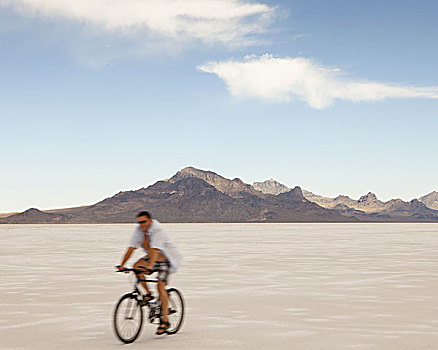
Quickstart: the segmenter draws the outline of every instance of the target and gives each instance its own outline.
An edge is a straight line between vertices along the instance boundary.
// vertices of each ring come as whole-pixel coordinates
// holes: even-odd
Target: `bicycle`
[[[156,279],[140,279],[138,274],[145,273],[149,274],[153,271],[142,269],[135,269],[131,268],[115,272],[134,272],[136,277],[133,291],[122,296],[117,303],[114,312],[113,324],[116,335],[123,343],[132,343],[137,339],[142,329],[144,316],[143,315],[143,308],[148,307],[148,319],[151,324],[155,323],[159,323],[162,315],[160,302],[159,298],[154,298],[149,301],[145,300],[138,286],[140,282],[153,283],[158,283]],[[184,301],[181,292],[174,288],[167,289],[169,300],[168,318],[171,326],[166,332],[169,336],[178,332],[182,325],[184,318]]]

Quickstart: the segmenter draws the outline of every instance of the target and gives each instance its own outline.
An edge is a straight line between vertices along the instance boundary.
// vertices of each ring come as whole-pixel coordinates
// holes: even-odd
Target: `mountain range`
[[[142,210],[149,210],[154,217],[163,222],[228,222],[232,223],[267,222],[438,222],[438,191],[408,202],[398,199],[382,202],[371,192],[357,200],[341,195],[335,198],[323,197],[297,187],[292,189],[272,179],[262,182],[256,182],[250,185],[237,178],[231,180],[213,172],[188,167],[179,171],[169,179],[159,181],[150,186],[136,190],[120,192],[93,205],[71,208],[43,211],[33,208],[5,217],[0,217],[0,223],[129,223],[134,221],[136,213]]]

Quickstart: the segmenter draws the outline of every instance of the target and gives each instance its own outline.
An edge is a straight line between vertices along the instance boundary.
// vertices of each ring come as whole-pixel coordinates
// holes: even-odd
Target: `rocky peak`
[[[345,195],[338,195],[335,199],[335,200],[340,201],[351,200],[351,198]]]
[[[278,182],[273,179],[270,179],[263,182],[254,182],[252,186],[257,190],[263,193],[267,194],[278,195],[278,194],[290,191],[290,188]]]
[[[409,204],[401,199],[397,198],[398,199],[392,199],[385,203],[384,210],[387,211],[402,210],[406,210],[409,206]]]
[[[366,212],[378,212],[385,207],[385,203],[377,199],[377,197],[374,193],[370,192],[368,194],[361,197],[360,198],[356,203],[351,206],[355,208],[355,209],[362,210]]]
[[[206,171],[198,169],[191,167],[186,167],[175,174],[172,178],[167,181],[174,183],[182,179],[190,177],[195,177],[200,179],[206,182],[220,191],[232,197],[237,198],[242,196],[242,192],[250,193],[259,197],[263,197],[263,194],[253,188],[249,185],[244,183],[241,179],[237,178],[231,180],[217,174],[211,171]]]
[[[298,186],[295,187],[295,188],[290,191],[289,192],[294,194],[295,196],[296,197],[302,200],[305,199],[303,193],[302,189]]]
[[[47,214],[36,208],[30,208],[20,214],[23,216],[34,216]]]
[[[400,204],[407,203],[402,200],[403,199],[398,198],[396,199],[391,199],[389,202],[391,203]]]
[[[22,213],[40,213],[41,211],[39,209],[35,208],[30,208],[28,209],[24,212]]]
[[[423,203],[417,199],[414,199],[410,201],[410,204],[412,208],[423,209],[427,208],[427,206]]]
[[[296,186],[296,187],[287,192],[280,193],[278,196],[281,198],[291,200],[303,202],[307,202],[307,201],[304,197],[302,189],[298,186]]]
[[[433,192],[419,198],[418,200],[423,203],[429,208],[431,209],[438,210],[438,193],[437,191],[433,191]]]
[[[206,173],[212,173],[218,176],[220,176],[210,171],[205,171],[189,166],[190,167],[185,167],[176,173],[185,176],[194,176],[198,177],[201,176]]]
[[[406,215],[421,214],[433,212],[433,210],[429,209],[425,204],[416,199],[411,200],[410,202],[406,202],[400,199],[393,199],[387,202],[386,202],[384,206],[383,211],[387,213],[402,215]]]
[[[234,178],[234,179],[230,181],[238,185],[245,185],[245,184],[242,180],[238,178]]]
[[[360,203],[374,203],[379,202],[376,195],[374,193],[370,192],[367,195],[361,196],[359,200],[357,201]]]
[[[215,184],[220,187],[222,185],[226,182],[231,181],[211,171],[205,171],[191,167],[186,167],[176,173],[173,177],[168,180],[169,182],[173,183],[185,178],[191,177],[195,177],[203,180],[212,185]]]

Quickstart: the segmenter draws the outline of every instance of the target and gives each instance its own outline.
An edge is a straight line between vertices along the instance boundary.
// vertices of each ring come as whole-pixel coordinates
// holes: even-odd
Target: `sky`
[[[371,191],[382,200],[397,198],[411,200],[438,189],[436,151],[438,147],[438,26],[436,20],[438,2],[430,0],[416,1],[295,0],[285,1],[197,0],[75,0],[0,0],[0,212],[22,211],[32,207],[47,209],[93,204],[120,191],[143,188],[168,177],[187,166],[214,171],[228,178],[239,178],[248,183],[273,178],[290,187],[298,186],[324,196],[348,195],[355,199]]]

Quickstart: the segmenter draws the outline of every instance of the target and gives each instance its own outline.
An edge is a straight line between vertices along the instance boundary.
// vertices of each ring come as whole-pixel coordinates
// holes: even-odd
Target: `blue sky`
[[[217,172],[229,178],[238,177],[248,183],[273,178],[291,187],[297,186],[328,197],[344,193],[355,199],[371,190],[381,199],[399,198],[409,200],[438,189],[436,159],[438,120],[438,53],[436,16],[438,3],[434,1],[310,1],[166,0],[158,1],[136,0],[112,1],[113,8],[106,8],[104,0],[95,0],[93,7],[86,1],[0,0],[0,103],[1,133],[0,212],[19,211],[32,207],[44,209],[90,204],[123,190],[145,187],[189,165]]]

